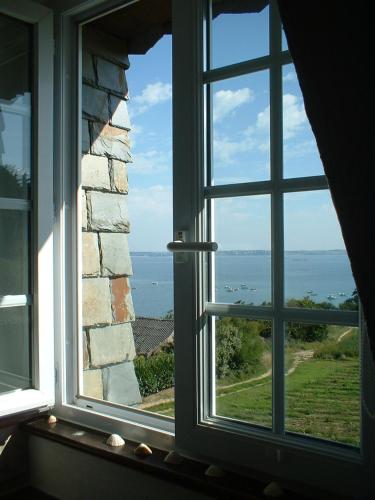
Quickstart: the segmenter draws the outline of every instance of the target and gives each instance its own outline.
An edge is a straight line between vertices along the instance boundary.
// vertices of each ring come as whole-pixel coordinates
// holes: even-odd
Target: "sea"
[[[290,298],[301,298],[308,296],[316,302],[329,302],[336,307],[351,296],[356,287],[353,278],[348,258],[345,250],[328,250],[324,251],[285,251],[284,266],[285,270],[284,291],[286,300]],[[271,301],[271,256],[269,251],[234,251],[217,252],[215,256],[215,302],[228,303],[242,302],[257,305]],[[135,316],[162,318],[173,309],[173,257],[172,253],[142,252],[131,252],[133,275],[130,279]]]

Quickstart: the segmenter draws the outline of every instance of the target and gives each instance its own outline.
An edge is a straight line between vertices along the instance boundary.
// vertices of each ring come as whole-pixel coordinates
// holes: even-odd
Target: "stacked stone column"
[[[82,295],[83,387],[85,395],[117,403],[131,405],[139,403],[141,399],[133,364],[135,353],[132,325],[134,314],[129,277],[133,274],[128,244],[129,223],[127,205],[128,182],[127,175],[127,163],[131,161],[129,142],[130,123],[127,108],[128,92],[125,71],[129,66],[126,50],[122,42],[103,33],[86,28],[83,33],[83,45],[82,64],[83,71],[82,98],[83,107],[81,180],[82,190]]]

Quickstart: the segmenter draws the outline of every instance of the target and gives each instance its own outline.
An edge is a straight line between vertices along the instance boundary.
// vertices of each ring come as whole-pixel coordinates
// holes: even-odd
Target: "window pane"
[[[269,37],[268,33],[269,19],[269,14],[268,1],[262,1],[246,2],[246,6],[240,6],[241,2],[231,2],[219,0],[213,0],[212,5],[212,68],[220,67],[267,55],[269,52]]]
[[[0,15],[0,55],[1,69],[0,92],[0,197],[23,198],[28,198],[30,194],[31,132],[31,27],[25,23]]]
[[[283,132],[284,178],[324,175],[324,172],[319,153],[317,147],[315,137],[312,132],[311,127],[306,115],[303,98],[293,64],[283,66]]]
[[[31,387],[30,360],[30,333],[29,329],[30,321],[30,312],[28,307],[0,308],[0,393],[16,389],[21,389]]]
[[[285,228],[285,291],[286,305],[292,307],[335,309],[345,309],[347,301],[351,299],[355,286],[349,262],[336,213],[328,190],[284,194]]]
[[[288,323],[286,330],[286,430],[315,437],[358,446],[360,441],[360,395],[359,338],[358,328],[345,326],[303,324],[299,323]]]
[[[222,317],[214,320],[216,352],[215,360],[216,387],[216,415],[264,426],[271,427],[272,423],[272,355],[271,322],[266,320],[253,320],[238,318]]]
[[[269,86],[269,71],[263,71],[252,74],[225,80],[212,84],[213,134],[213,184],[234,184],[232,183],[266,180],[270,177],[270,157]]]
[[[29,213],[27,212],[12,210],[0,210],[0,295],[20,295],[29,293]]]
[[[270,243],[270,203],[269,196],[255,196],[251,197],[226,198],[214,200],[214,237],[220,247],[213,257],[214,261],[215,292],[213,300],[217,302],[261,305],[269,305],[271,301],[271,266]]]
[[[83,30],[83,61],[84,79],[82,87],[84,127],[88,126],[91,132],[82,145],[84,153],[81,165],[83,207],[82,261],[83,394],[99,399],[169,416],[174,415],[174,328],[173,295],[173,256],[165,250],[167,243],[173,239],[172,180],[172,107],[171,36],[164,36],[154,46],[148,39],[139,37],[133,40],[133,50],[139,42],[143,48],[149,46],[144,55],[129,54],[130,66],[127,70],[98,56],[90,45],[90,33]],[[129,19],[142,8],[143,1],[118,12],[120,18],[126,12]]]
[[[282,29],[282,49],[283,51],[288,50],[288,45],[285,34],[284,29]]]

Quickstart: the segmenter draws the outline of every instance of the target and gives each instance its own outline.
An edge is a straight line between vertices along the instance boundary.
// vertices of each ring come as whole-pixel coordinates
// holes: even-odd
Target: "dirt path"
[[[341,334],[340,335],[337,340],[337,343],[340,343],[344,337],[352,331],[352,328],[350,328]]]
[[[174,402],[174,389],[171,388],[145,398],[138,408],[142,409],[146,409],[160,404]],[[272,370],[270,369],[262,374],[248,379],[223,386],[217,387],[217,390],[232,388],[238,388],[228,393],[219,394],[215,397],[219,398],[250,389],[248,387],[241,388],[241,386],[252,382],[260,381],[272,375]],[[293,373],[300,364],[314,357],[314,350],[302,350],[293,353],[293,361],[291,367],[287,370],[286,375],[287,376]],[[339,335],[337,343],[341,342],[345,336],[349,334],[352,330],[352,328],[350,328]],[[256,387],[265,385],[266,381],[264,384],[257,384]]]

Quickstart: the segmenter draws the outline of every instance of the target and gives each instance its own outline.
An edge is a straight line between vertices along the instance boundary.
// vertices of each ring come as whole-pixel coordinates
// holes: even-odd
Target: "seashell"
[[[50,415],[48,418],[47,422],[49,423],[47,424],[53,425],[51,424],[56,424],[57,422],[57,417],[53,415]]]
[[[145,444],[143,443],[141,443],[135,448],[134,453],[135,455],[144,457],[152,454],[152,450]]]
[[[165,456],[164,461],[165,463],[175,465],[180,465],[183,461],[183,459],[175,450],[171,451]]]
[[[282,497],[284,493],[282,488],[281,487],[277,482],[273,481],[272,481],[265,487],[263,491],[263,495],[268,497],[277,498]]]
[[[113,447],[116,447],[125,445],[125,441],[124,440],[120,435],[116,434],[111,434],[106,441],[106,444]]]
[[[206,470],[204,474],[209,477],[213,477],[218,478],[223,477],[226,475],[225,471],[221,468],[215,465],[210,465]]]

